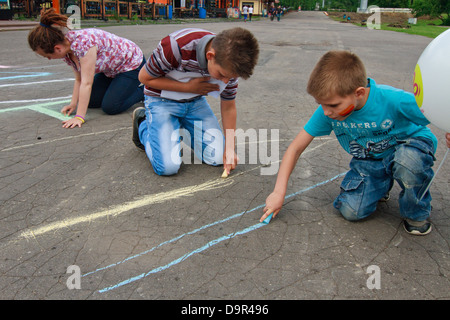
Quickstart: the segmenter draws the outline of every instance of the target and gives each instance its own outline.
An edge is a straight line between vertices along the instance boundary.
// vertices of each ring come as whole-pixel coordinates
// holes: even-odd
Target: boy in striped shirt
[[[159,175],[172,175],[177,173],[182,163],[180,138],[193,149],[198,159],[208,164],[217,166],[223,164],[228,173],[236,167],[237,157],[234,151],[234,132],[236,124],[236,106],[235,101],[239,77],[246,79],[251,76],[258,59],[259,47],[256,38],[247,30],[240,28],[229,29],[217,34],[204,30],[191,28],[176,31],[162,39],[139,74],[139,79],[145,86],[145,108],[137,108],[133,114],[133,140],[138,148],[145,150],[155,172]],[[216,118],[205,98],[206,95],[219,96],[224,135]]]

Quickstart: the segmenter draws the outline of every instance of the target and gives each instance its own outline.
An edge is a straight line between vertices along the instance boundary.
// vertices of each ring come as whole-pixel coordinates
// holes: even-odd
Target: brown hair
[[[225,68],[238,75],[244,79],[248,79],[253,74],[253,70],[258,61],[259,51],[259,47],[258,42],[252,33],[245,29],[238,27],[223,31],[213,38],[212,47],[215,51],[215,57],[216,61],[221,67]]]
[[[310,76],[307,87],[307,92],[312,96],[316,98],[326,99],[334,95],[338,95],[344,97],[353,93],[357,88],[366,86],[367,82],[367,77],[364,65],[357,55],[348,51],[330,51],[323,55],[322,57],[316,65]]]
[[[67,27],[67,19],[66,15],[58,14],[54,8],[51,8],[47,10],[42,9],[41,13],[40,24],[30,31],[28,38],[28,42],[31,49],[35,52],[39,47],[46,53],[54,53],[54,46],[63,42],[65,38],[64,34],[59,27]]]

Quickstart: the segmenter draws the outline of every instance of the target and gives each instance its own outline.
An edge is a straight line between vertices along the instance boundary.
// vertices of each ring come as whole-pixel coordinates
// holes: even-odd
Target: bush
[[[450,14],[445,20],[444,18],[442,25],[446,26],[450,26]]]

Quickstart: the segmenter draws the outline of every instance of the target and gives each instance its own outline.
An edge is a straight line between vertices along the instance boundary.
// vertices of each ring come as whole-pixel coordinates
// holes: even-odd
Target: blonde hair
[[[357,88],[366,86],[367,82],[367,77],[364,65],[357,55],[348,51],[329,51],[319,60],[312,72],[307,87],[307,92],[315,98],[326,99],[332,96],[337,95],[344,97],[353,93]]]
[[[68,17],[62,14],[58,14],[54,8],[51,8],[47,10],[42,9],[41,13],[40,24],[30,31],[28,38],[28,42],[31,49],[35,52],[39,47],[46,53],[54,53],[54,46],[63,42],[64,42],[65,36],[62,30],[65,27],[67,27],[67,23]]]

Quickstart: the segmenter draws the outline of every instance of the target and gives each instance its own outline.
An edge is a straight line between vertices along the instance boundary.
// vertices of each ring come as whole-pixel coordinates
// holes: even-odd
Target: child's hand
[[[450,133],[446,133],[446,139],[447,147],[450,148]]]
[[[267,197],[266,201],[266,205],[264,209],[263,208],[264,215],[260,218],[260,222],[263,222],[272,212],[273,214],[273,218],[278,214],[282,207],[284,200],[284,194],[281,194],[276,191],[274,191]]]
[[[83,122],[81,119],[77,118],[73,117],[75,118],[73,118],[69,120],[63,121],[63,128],[73,128],[77,127],[77,126],[81,128],[81,126]]]
[[[233,151],[228,152],[228,154],[225,150],[223,157],[224,169],[225,170],[227,171],[227,175],[229,175],[231,171],[235,169],[239,160],[237,154]]]
[[[62,113],[67,116],[72,114],[72,113],[76,108],[76,106],[68,105],[66,106],[65,106],[61,109],[61,113]]]
[[[190,87],[190,88],[189,92],[203,95],[207,95],[210,92],[215,91],[219,91],[219,88],[220,89],[218,84],[213,84],[208,82],[210,79],[210,77],[198,77],[200,78],[195,78],[191,79],[188,83]]]

